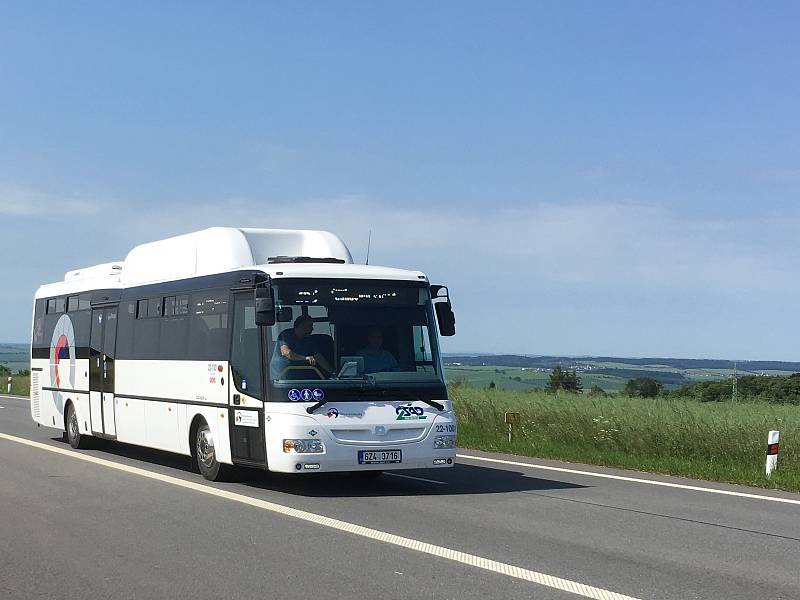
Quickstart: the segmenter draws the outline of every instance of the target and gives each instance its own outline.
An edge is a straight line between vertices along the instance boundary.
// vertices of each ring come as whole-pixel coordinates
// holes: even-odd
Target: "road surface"
[[[333,475],[281,476],[246,470],[235,483],[213,484],[190,471],[187,458],[121,444],[105,443],[93,450],[75,451],[65,444],[57,430],[37,427],[30,419],[27,399],[0,397],[0,588],[3,598],[100,598],[173,599],[178,598],[383,599],[592,598],[596,599],[800,599],[800,495],[464,450],[455,469],[384,475],[373,482]]]

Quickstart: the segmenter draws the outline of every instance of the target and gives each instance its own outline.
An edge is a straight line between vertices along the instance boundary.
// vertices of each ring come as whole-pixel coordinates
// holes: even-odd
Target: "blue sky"
[[[37,284],[58,279],[71,268],[122,258],[134,244],[213,225],[324,228],[339,233],[361,259],[369,229],[373,230],[372,262],[424,269],[434,281],[450,283],[460,329],[445,350],[559,354],[594,354],[800,360],[797,312],[800,220],[800,55],[796,31],[800,10],[797,3],[551,2],[102,3],[0,4],[0,340],[23,341],[29,337],[30,299]]]

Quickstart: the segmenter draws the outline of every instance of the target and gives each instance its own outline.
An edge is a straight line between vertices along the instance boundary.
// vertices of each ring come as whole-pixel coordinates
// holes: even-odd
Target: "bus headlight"
[[[442,436],[436,436],[433,441],[433,449],[450,449],[455,448],[456,444],[456,436],[450,435],[446,435]]]
[[[283,439],[283,451],[286,453],[322,453],[324,449],[323,443],[319,440],[315,439]]]

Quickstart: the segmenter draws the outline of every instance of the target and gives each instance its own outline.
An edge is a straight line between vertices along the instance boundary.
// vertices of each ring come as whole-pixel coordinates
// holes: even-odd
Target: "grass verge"
[[[22,396],[30,396],[30,375],[26,376],[12,376],[12,382],[11,395]],[[0,384],[0,396],[6,395],[7,390],[7,376],[2,378]]]
[[[647,399],[617,396],[597,397],[575,394],[476,389],[465,386],[451,386],[450,393],[458,418],[458,442],[460,447],[607,466],[800,492],[800,407],[762,403],[702,403],[697,401],[665,398]],[[764,473],[767,434],[772,428],[782,432],[777,471],[768,480]],[[521,426],[515,427],[512,442],[508,442],[504,411],[516,411],[522,414]]]

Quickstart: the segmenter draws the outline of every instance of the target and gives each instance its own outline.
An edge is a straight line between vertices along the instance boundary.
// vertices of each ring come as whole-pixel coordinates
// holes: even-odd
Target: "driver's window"
[[[432,351],[430,345],[430,339],[427,325],[415,325],[413,328],[414,349],[416,368],[417,372],[435,372],[432,363]]]

